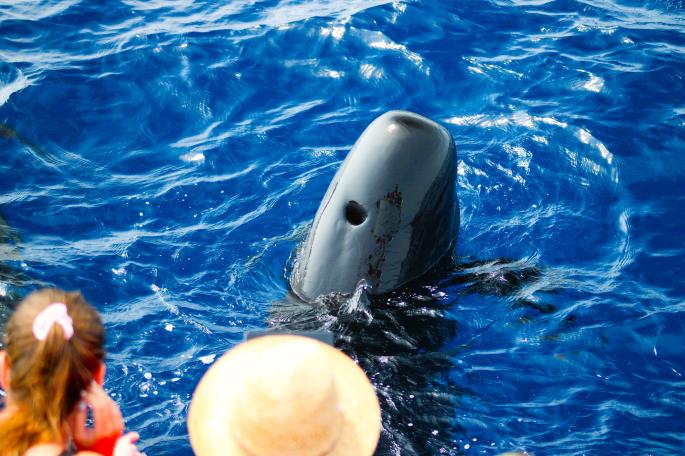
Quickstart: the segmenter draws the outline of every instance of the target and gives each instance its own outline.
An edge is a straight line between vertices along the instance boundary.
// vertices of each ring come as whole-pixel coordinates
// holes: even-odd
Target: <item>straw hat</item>
[[[360,367],[350,358],[335,348],[310,338],[292,335],[275,335],[256,338],[239,345],[220,358],[203,377],[194,394],[189,411],[188,423],[191,445],[198,456],[236,455],[241,456],[368,456],[373,454],[379,438],[381,422],[379,404],[372,385]]]

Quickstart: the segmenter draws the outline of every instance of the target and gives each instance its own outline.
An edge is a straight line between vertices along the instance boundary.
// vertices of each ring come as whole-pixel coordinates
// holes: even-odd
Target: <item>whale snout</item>
[[[381,119],[387,115],[389,124],[388,130],[393,131],[399,128],[404,128],[408,130],[415,130],[413,131],[422,130],[433,129],[435,125],[427,119],[412,114],[407,112],[399,111],[391,111],[382,116]]]
[[[431,120],[413,113],[402,111],[391,111],[376,119],[365,131],[371,133],[377,137],[385,130],[385,140],[388,145],[395,143],[406,147],[395,147],[398,151],[422,155],[440,150],[430,146],[438,142],[449,141],[449,134],[442,126]]]

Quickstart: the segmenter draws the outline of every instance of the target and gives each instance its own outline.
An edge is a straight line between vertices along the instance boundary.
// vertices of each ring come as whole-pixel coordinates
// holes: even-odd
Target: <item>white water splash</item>
[[[582,87],[585,90],[597,93],[601,92],[604,86],[604,81],[602,78],[591,73],[588,73],[590,78]]]
[[[213,363],[216,357],[216,354],[212,354],[204,356],[197,358],[204,364],[209,364]]]
[[[368,322],[370,322],[373,318],[369,310],[370,302],[367,291],[370,287],[366,280],[361,279],[358,284],[352,296],[341,305],[341,310],[343,310],[349,314],[355,313],[356,314],[362,314],[366,316]]]
[[[180,158],[182,161],[194,163],[201,163],[205,161],[205,156],[203,153],[199,152],[189,152],[189,153],[182,155]]]
[[[4,105],[9,99],[11,95],[22,90],[27,87],[31,85],[31,81],[27,78],[24,75],[21,71],[17,70],[17,78],[5,85],[0,82],[0,106]]]

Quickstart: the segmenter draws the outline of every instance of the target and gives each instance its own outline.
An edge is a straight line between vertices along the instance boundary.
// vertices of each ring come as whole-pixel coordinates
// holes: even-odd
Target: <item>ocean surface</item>
[[[518,449],[539,455],[673,455],[685,453],[685,8],[683,0],[486,1],[280,0],[187,1],[182,0],[0,0],[0,324],[19,298],[36,287],[48,285],[80,290],[102,313],[107,329],[107,389],[121,406],[129,429],[141,432],[140,446],[149,455],[192,455],[185,423],[193,388],[216,358],[242,340],[245,332],[273,327],[333,330],[338,346],[358,360],[377,388],[384,414],[379,455],[492,454]],[[390,109],[407,109],[434,119],[450,129],[457,147],[461,228],[454,252],[427,276],[387,297],[370,299],[361,291],[352,297],[297,304],[286,298],[294,251],[303,240],[330,180],[360,133],[375,117]]]

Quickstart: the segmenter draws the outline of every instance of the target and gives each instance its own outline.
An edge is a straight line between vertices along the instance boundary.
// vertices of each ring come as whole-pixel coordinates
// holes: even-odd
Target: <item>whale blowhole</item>
[[[347,204],[345,208],[345,216],[347,221],[352,225],[357,226],[362,224],[366,220],[367,216],[367,212],[362,205],[355,201],[351,200]]]

